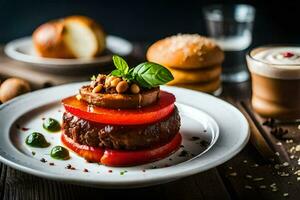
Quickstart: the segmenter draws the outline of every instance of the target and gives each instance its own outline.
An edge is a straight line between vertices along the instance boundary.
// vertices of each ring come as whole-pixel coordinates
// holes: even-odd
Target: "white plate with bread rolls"
[[[33,32],[32,36],[22,38],[11,41],[5,47],[4,51],[12,59],[29,64],[23,66],[33,67],[37,69],[52,71],[66,71],[84,69],[88,67],[102,66],[109,63],[113,54],[117,54],[123,56],[128,56],[131,52],[133,48],[132,44],[128,41],[119,37],[106,34],[100,25],[90,18],[83,16],[70,16],[65,18],[47,22],[41,25]]]

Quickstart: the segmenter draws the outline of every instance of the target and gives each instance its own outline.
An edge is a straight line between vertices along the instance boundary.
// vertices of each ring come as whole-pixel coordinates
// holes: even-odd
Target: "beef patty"
[[[63,116],[63,123],[62,127],[64,132],[67,136],[71,138],[77,143],[95,147],[105,147],[113,149],[128,150],[133,150],[149,148],[157,146],[162,145],[169,142],[178,132],[180,127],[180,117],[178,111],[175,105],[174,111],[167,117],[163,120],[152,124],[142,125],[111,125],[101,124],[85,120],[77,117],[71,114],[72,113],[65,112]]]

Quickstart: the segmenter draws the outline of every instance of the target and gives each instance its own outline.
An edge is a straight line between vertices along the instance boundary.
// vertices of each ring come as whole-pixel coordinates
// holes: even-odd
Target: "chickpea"
[[[120,78],[116,78],[112,80],[110,84],[111,87],[116,87],[121,80]]]
[[[132,84],[130,88],[130,91],[134,94],[138,94],[140,91],[140,87],[136,84]]]
[[[82,98],[83,97],[79,94],[78,95],[77,93],[76,98],[79,102]]]
[[[112,80],[113,80],[117,77],[111,76],[109,77],[107,77],[105,81],[105,86],[108,87],[110,86]]]
[[[99,93],[101,91],[102,87],[102,85],[97,85],[92,91],[92,93]]]
[[[127,81],[121,81],[121,83],[120,81],[116,87],[116,91],[119,93],[123,93],[128,89],[128,85]]]

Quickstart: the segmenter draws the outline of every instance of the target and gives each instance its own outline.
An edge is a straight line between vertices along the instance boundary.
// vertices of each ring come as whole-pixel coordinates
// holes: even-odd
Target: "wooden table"
[[[205,199],[273,199],[300,199],[300,185],[295,176],[280,176],[276,174],[276,170],[272,164],[261,156],[250,142],[237,156],[225,163],[217,167],[204,172],[169,183],[146,188],[132,189],[123,189],[115,190],[91,188],[53,181],[33,176],[13,169],[5,165],[0,163],[0,195],[1,199],[67,199],[112,199],[118,198],[127,199],[168,199],[172,200],[179,199],[196,199],[200,200]],[[250,96],[250,83],[246,82],[241,84],[223,85],[224,89],[221,98],[229,101],[233,103],[243,100],[248,100]],[[14,75],[14,66],[19,66],[19,64],[7,59],[2,55],[0,58],[0,74],[3,76],[9,76]],[[35,87],[40,87],[43,83],[42,79],[38,78]],[[86,79],[86,77],[79,77],[77,80]],[[62,83],[55,80],[52,84]],[[139,48],[139,55],[143,55]],[[29,75],[23,71],[22,73],[27,76]],[[70,78],[68,81],[76,81]],[[49,81],[54,81],[50,77]]]

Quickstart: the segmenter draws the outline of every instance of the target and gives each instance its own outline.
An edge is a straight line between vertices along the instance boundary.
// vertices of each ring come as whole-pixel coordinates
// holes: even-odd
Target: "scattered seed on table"
[[[282,165],[285,167],[289,166],[289,163],[288,162],[284,162]]]
[[[248,179],[252,179],[252,176],[248,174],[244,176]]]
[[[261,177],[256,177],[258,178],[254,178],[253,181],[261,181],[265,179]]]
[[[249,185],[245,185],[245,189],[247,189],[251,190],[253,188]]]
[[[230,173],[228,174],[233,177],[237,176],[237,173],[235,172]]]
[[[288,197],[289,195],[289,193],[283,193],[284,198],[285,197]]]
[[[288,144],[293,143],[293,140],[291,138],[290,140],[286,140],[287,145]]]
[[[266,185],[260,185],[259,188],[262,189],[266,189]]]

